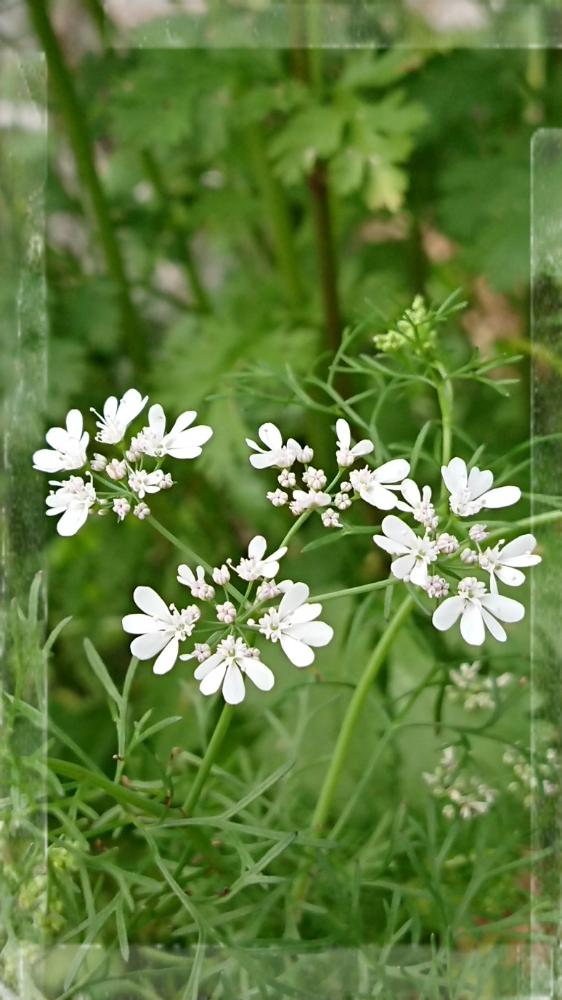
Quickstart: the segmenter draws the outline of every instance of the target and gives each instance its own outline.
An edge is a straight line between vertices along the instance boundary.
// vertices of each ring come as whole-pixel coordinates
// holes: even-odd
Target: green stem
[[[49,19],[45,0],[27,0],[29,16],[39,41],[45,52],[50,78],[55,89],[80,178],[88,197],[97,228],[108,271],[114,282],[119,301],[123,334],[128,354],[134,361],[139,369],[146,364],[146,345],[140,333],[140,323],[133,302],[120,246],[114,230],[108,203],[97,172],[90,134],[86,123],[87,117],[75,90],[73,78],[67,67],[58,41]]]
[[[316,595],[308,599],[312,602],[324,601],[365,593],[372,592],[380,589],[384,589],[397,583],[396,578],[388,578],[388,579],[354,587]]]
[[[436,385],[437,396],[441,414],[442,424],[442,466],[448,465],[451,458],[452,450],[453,397],[453,389],[452,384],[444,367],[438,363],[437,368],[443,380]],[[443,480],[441,488],[441,499],[442,503],[446,503],[447,491]]]
[[[553,523],[562,520],[562,511],[553,511],[542,514],[532,516],[507,524],[502,528],[495,529],[489,532],[487,536],[486,543],[495,539],[504,537],[508,534],[511,534],[521,529],[530,528],[532,529],[538,525]]]
[[[126,788],[122,785],[116,783],[103,775],[95,773],[86,768],[68,761],[48,757],[48,766],[57,774],[73,779],[83,785],[92,785],[115,800],[124,807],[134,808],[145,814],[151,815],[161,819],[166,811],[166,805],[149,800],[143,795]]]
[[[212,569],[211,565],[187,545],[179,539],[155,518],[151,515],[147,521],[165,538],[169,541],[191,561],[203,567],[207,573],[211,573]],[[243,594],[235,587],[231,583],[227,583],[225,589],[239,600],[243,600]]]
[[[375,647],[357,686],[347,709],[333,753],[331,763],[325,778],[312,819],[312,830],[316,833],[324,828],[338,783],[347,758],[353,736],[357,729],[357,724],[371,690],[395,636],[414,607],[414,602],[408,595],[401,604]]]
[[[255,172],[265,208],[265,216],[270,225],[272,239],[288,298],[293,305],[299,305],[303,298],[303,290],[292,235],[291,220],[283,189],[273,174],[265,145],[261,127],[257,124],[250,124],[247,129],[248,144],[252,158]]]
[[[208,775],[221,747],[234,714],[234,706],[225,703],[200,766],[195,780],[183,808],[188,817],[193,811],[199,799]]]
[[[320,161],[308,178],[313,226],[315,237],[319,274],[319,278],[323,307],[326,344],[330,351],[336,352],[340,344],[342,325],[339,299],[337,266],[333,235],[327,174],[325,164]]]

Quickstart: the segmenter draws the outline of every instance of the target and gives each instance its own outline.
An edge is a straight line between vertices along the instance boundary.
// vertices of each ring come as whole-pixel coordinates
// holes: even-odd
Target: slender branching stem
[[[46,57],[50,80],[56,93],[81,182],[85,190],[96,225],[108,272],[114,283],[120,307],[123,337],[128,355],[139,370],[146,362],[146,343],[141,334],[141,324],[134,305],[121,249],[114,227],[107,199],[98,175],[92,143],[87,124],[87,116],[81,105],[72,76],[66,64],[63,53],[50,21],[45,0],[27,0],[27,6],[32,24]]]

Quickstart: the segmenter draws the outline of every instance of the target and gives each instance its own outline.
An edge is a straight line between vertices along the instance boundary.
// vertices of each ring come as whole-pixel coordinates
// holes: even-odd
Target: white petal
[[[382,522],[382,529],[385,535],[392,540],[399,543],[407,548],[411,548],[416,543],[416,535],[410,526],[394,515],[387,515]]]
[[[216,669],[223,661],[223,657],[222,653],[215,653],[200,664],[199,664],[194,672],[194,679],[201,680]]]
[[[228,704],[236,705],[242,702],[245,696],[245,688],[243,676],[238,666],[234,664],[227,668],[222,690],[223,697]]]
[[[266,539],[262,535],[257,535],[251,540],[248,546],[248,554],[249,558],[254,558],[258,560],[262,559],[266,551],[267,545]]]
[[[114,418],[117,412],[118,406],[118,402],[116,396],[111,396],[106,399],[103,408],[103,416],[106,420]]]
[[[349,423],[345,419],[341,418],[336,421],[336,429],[338,449],[345,450],[349,449],[351,439],[351,435]]]
[[[131,643],[130,648],[132,655],[141,660],[150,659],[160,652],[170,641],[170,631],[165,632],[155,632],[151,634],[146,634],[138,635]]]
[[[58,534],[64,537],[68,537],[74,535],[84,524],[88,516],[88,509],[85,504],[75,507],[69,507],[62,516],[57,524],[57,530]]]
[[[521,492],[520,487],[510,486],[496,488],[491,490],[482,497],[485,509],[495,509],[515,504],[521,498]]]
[[[366,455],[372,453],[375,447],[373,443],[367,439],[363,439],[353,446],[351,450],[353,455],[356,457],[361,457]]]
[[[489,470],[481,470],[475,467],[470,470],[467,484],[472,499],[477,499],[490,489],[493,483],[493,473]]]
[[[467,466],[463,459],[456,457],[450,460],[448,466],[442,466],[441,470],[443,479],[448,490],[451,493],[459,492],[466,488],[468,479]]]
[[[279,613],[281,620],[307,601],[310,592],[308,587],[305,583],[297,582],[287,589],[279,605]]]
[[[259,660],[252,657],[241,657],[239,661],[245,672],[250,679],[259,690],[268,691],[272,689],[275,682],[273,671]]]
[[[153,666],[153,672],[158,675],[162,675],[170,671],[176,662],[179,649],[178,639],[174,637],[162,651],[156,660]]]
[[[195,583],[196,579],[191,569],[185,564],[178,565],[177,579],[180,584],[190,587]]]
[[[411,573],[416,563],[416,557],[414,553],[410,553],[400,556],[391,563],[391,572],[399,579],[403,579]]]
[[[156,592],[153,588],[146,586],[137,586],[133,593],[133,598],[135,603],[140,610],[153,617],[155,617],[165,622],[169,622],[171,618],[169,610],[162,598]]]
[[[83,418],[81,412],[77,409],[72,409],[67,413],[66,422],[66,427],[69,435],[79,440],[83,431]]]
[[[401,485],[401,491],[404,498],[411,506],[413,506],[421,502],[421,494],[417,483],[411,479],[405,479]]]
[[[166,450],[171,457],[187,459],[197,457],[201,454],[202,446],[213,436],[213,429],[205,425],[200,425],[189,430],[176,434],[172,432],[166,436],[165,443]]]
[[[495,573],[499,580],[507,586],[517,587],[523,585],[525,581],[525,575],[519,570],[510,566],[498,566],[495,571]]]
[[[485,625],[496,640],[503,642],[507,640],[507,633],[501,624],[482,606],[482,617]]]
[[[286,554],[287,550],[287,546],[283,546],[271,553],[268,557],[267,562],[280,559]]]
[[[505,622],[517,622],[523,619],[525,612],[524,605],[512,598],[499,595],[489,594],[484,596],[481,600],[482,605],[488,610],[497,618]]]
[[[159,436],[163,436],[165,432],[166,420],[164,410],[160,404],[154,404],[149,409],[148,414],[148,418],[150,429],[155,432]]]
[[[279,562],[269,560],[261,564],[261,576],[265,579],[273,579],[277,574],[279,570]]]
[[[465,609],[461,616],[460,628],[461,634],[467,643],[474,645],[482,645],[485,639],[485,630],[480,605],[471,602]]]
[[[522,534],[509,542],[501,549],[501,558],[503,563],[510,561],[510,565],[526,565],[524,564],[511,562],[512,557],[525,556],[530,555],[536,547],[536,538],[531,534]]]
[[[118,411],[119,419],[124,419],[128,425],[143,409],[147,401],[148,397],[142,397],[139,391],[135,389],[130,389],[125,392],[120,401]]]
[[[334,632],[331,626],[323,622],[312,621],[307,623],[295,624],[290,626],[290,638],[296,639],[301,641],[308,645],[315,647],[321,647],[326,645],[332,640]]]
[[[261,425],[258,430],[258,434],[261,441],[271,450],[279,450],[283,444],[282,436],[280,431],[272,422],[268,422]]]
[[[459,618],[464,606],[464,600],[459,596],[452,596],[444,600],[435,610],[432,617],[432,622],[435,628],[441,631],[447,630],[453,626]]]
[[[417,559],[413,568],[410,573],[410,579],[411,583],[417,586],[424,587],[427,582],[428,576],[428,566],[424,559]]]
[[[376,480],[381,483],[398,483],[407,477],[410,470],[410,465],[405,459],[395,459],[387,462],[375,470]]]
[[[58,452],[48,449],[40,449],[33,454],[33,466],[36,470],[51,473],[55,473],[64,470],[64,461],[60,456]]]
[[[392,555],[397,555],[409,553],[408,547],[403,545],[399,542],[393,540],[380,535],[373,536],[373,541],[383,550]]]
[[[394,493],[377,483],[371,483],[369,486],[360,488],[359,493],[363,500],[371,505],[376,507],[381,510],[388,510],[393,509],[396,505],[396,498]]]
[[[260,452],[250,456],[249,460],[252,466],[257,469],[263,469],[273,467],[275,464],[277,459],[275,454],[271,452]]]
[[[141,635],[141,634],[158,632],[166,629],[165,624],[153,617],[148,615],[132,613],[123,617],[122,622],[123,630],[129,633]]]
[[[202,694],[207,696],[215,693],[221,688],[226,671],[226,664],[223,659],[214,669],[206,673],[206,674],[201,681],[200,687],[200,691]]]
[[[280,644],[285,654],[292,663],[298,667],[305,667],[310,665],[314,660],[314,653],[312,649],[300,640],[286,634],[282,634],[280,638]]]
[[[46,441],[50,446],[52,448],[58,451],[66,452],[71,444],[72,443],[68,433],[65,429],[58,427],[48,429],[46,436]]]
[[[290,616],[291,625],[294,625],[312,621],[318,617],[322,610],[322,605],[319,603],[307,603],[302,605],[293,611]]]
[[[177,418],[169,433],[172,438],[184,432],[192,425],[197,416],[197,411],[183,411]]]

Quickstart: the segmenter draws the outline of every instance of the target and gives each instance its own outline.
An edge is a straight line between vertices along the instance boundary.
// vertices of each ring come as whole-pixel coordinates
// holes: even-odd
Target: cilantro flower
[[[402,459],[393,459],[374,470],[365,467],[361,470],[353,470],[349,477],[354,489],[365,502],[382,510],[389,510],[397,505],[397,499],[394,492],[399,490],[401,482],[408,476],[410,469],[409,463]]]
[[[192,459],[198,457],[202,452],[202,447],[211,437],[214,431],[209,426],[203,425],[191,426],[198,415],[196,411],[185,411],[178,416],[170,431],[166,434],[166,418],[163,408],[159,403],[150,407],[148,415],[149,423],[136,438],[136,445],[148,456],[160,458],[167,455],[177,459]]]
[[[434,530],[438,524],[438,520],[432,500],[432,494],[431,487],[427,485],[423,486],[421,491],[416,483],[411,479],[406,479],[402,482],[401,491],[404,500],[396,500],[396,507],[403,512],[411,514],[416,520],[427,528]]]
[[[66,416],[66,429],[59,427],[53,427],[46,433],[46,440],[50,447],[36,451],[33,456],[33,463],[35,470],[51,473],[80,469],[87,461],[86,449],[89,441],[89,434],[83,431],[83,417],[79,410],[71,409]]]
[[[497,591],[496,577],[507,586],[521,586],[525,581],[525,576],[519,567],[528,567],[541,563],[541,557],[533,552],[536,546],[536,538],[531,534],[524,534],[514,539],[505,545],[503,540],[492,548],[487,548],[479,557],[480,568],[490,573],[490,590]]]
[[[316,621],[322,610],[321,603],[308,603],[309,589],[307,585],[299,582],[287,587],[278,608],[269,609],[259,620],[256,627],[270,642],[279,642],[284,653],[296,667],[307,667],[314,661],[315,655],[313,647],[321,647],[328,644],[333,636],[333,628],[324,622]]]
[[[371,453],[374,449],[374,444],[367,439],[363,439],[351,447],[351,432],[349,424],[345,419],[341,418],[336,421],[337,447],[336,459],[339,467],[344,468],[351,466],[357,458]]]
[[[392,572],[398,579],[409,580],[418,586],[425,587],[428,581],[428,566],[437,560],[439,552],[436,543],[426,533],[423,537],[417,536],[411,528],[397,517],[393,515],[387,515],[382,522],[383,535],[374,535],[373,540],[379,547],[390,554],[399,557],[394,559],[391,565]]]
[[[273,673],[259,658],[255,657],[243,639],[230,635],[220,642],[215,653],[205,659],[196,669],[194,675],[196,680],[200,681],[200,692],[205,695],[212,695],[222,688],[222,695],[227,703],[233,705],[241,703],[245,696],[245,684],[244,679],[246,675],[259,690],[268,691],[274,686],[275,679]]]
[[[432,618],[433,624],[439,631],[447,631],[460,619],[460,632],[466,642],[472,645],[480,645],[485,641],[486,629],[499,641],[505,641],[507,637],[505,630],[499,622],[516,622],[523,619],[525,611],[524,606],[514,599],[487,592],[484,584],[473,577],[465,577],[459,582],[457,595],[445,599],[435,611]]]
[[[442,467],[442,474],[445,485],[450,494],[449,503],[451,511],[460,517],[472,516],[480,512],[483,508],[494,509],[512,505],[520,499],[522,493],[518,486],[506,486],[492,489],[494,479],[493,474],[490,470],[484,470],[474,467],[468,472],[466,461],[456,456],[447,465]]]
[[[96,424],[99,429],[96,437],[97,441],[108,444],[116,444],[122,440],[129,425],[140,413],[146,404],[148,396],[142,397],[138,390],[132,388],[127,390],[119,401],[115,396],[108,397],[103,406],[103,415],[98,413],[95,409],[91,408],[93,413],[98,417]]]
[[[248,557],[241,559],[239,565],[234,568],[240,578],[248,582],[260,579],[272,579],[278,573],[279,567],[278,560],[284,556],[287,551],[287,547],[283,546],[267,556],[266,554],[267,542],[263,536],[257,535],[250,542],[248,548]]]
[[[301,446],[291,438],[285,445],[280,431],[277,426],[270,422],[261,425],[258,430],[258,436],[265,448],[248,438],[246,440],[247,445],[255,452],[250,458],[250,462],[255,469],[262,469],[274,467],[285,469],[291,467],[302,452]]]
[[[168,607],[160,596],[151,587],[137,586],[133,594],[134,602],[143,614],[127,614],[122,620],[123,630],[138,635],[130,644],[131,654],[141,660],[147,660],[158,654],[153,666],[153,672],[160,675],[169,672],[173,667],[178,657],[179,643],[191,635],[200,616],[200,610],[194,605],[178,611],[173,604]]]
[[[51,485],[59,487],[56,491],[51,491],[45,502],[48,508],[46,516],[61,516],[57,526],[57,531],[59,535],[66,537],[76,534],[86,521],[90,510],[96,501],[96,492],[91,482],[85,482],[82,477],[72,476],[63,482],[51,481]]]

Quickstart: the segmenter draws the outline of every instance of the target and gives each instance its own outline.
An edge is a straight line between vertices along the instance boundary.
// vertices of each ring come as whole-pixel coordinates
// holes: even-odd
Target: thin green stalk
[[[440,363],[437,366],[439,372],[442,377],[442,381],[436,384],[436,390],[441,414],[442,426],[442,465],[445,466],[449,463],[452,453],[453,396],[453,389],[452,384],[444,367]],[[443,480],[441,487],[441,501],[445,503],[447,495],[447,490]]]
[[[506,524],[503,528],[499,528],[488,532],[486,544],[490,541],[501,538],[516,531],[527,528],[532,529],[538,525],[553,523],[562,520],[562,511],[552,511],[546,513],[527,517],[511,523]]]
[[[108,271],[115,284],[120,306],[123,335],[129,356],[140,369],[146,363],[146,344],[140,333],[141,324],[133,302],[120,246],[114,228],[105,194],[98,175],[93,152],[93,146],[87,125],[87,117],[76,92],[72,76],[66,65],[57,37],[51,25],[45,0],[26,0],[30,18],[38,39],[45,53],[50,79],[55,89],[80,178],[88,197],[97,228]]]
[[[187,545],[179,539],[155,518],[151,515],[147,521],[164,537],[188,558],[205,569],[207,573],[211,573],[212,569],[211,565]],[[235,596],[239,600],[243,600],[243,594],[235,587],[231,583],[225,584],[225,589]]]
[[[95,773],[86,768],[68,761],[48,757],[48,765],[55,773],[77,781],[81,785],[91,785],[112,798],[124,807],[134,808],[144,813],[161,819],[167,808],[163,803],[159,803],[147,798],[141,794],[126,788],[122,785],[118,784],[101,774]]]
[[[234,714],[234,706],[225,703],[200,766],[195,780],[183,807],[185,813],[189,816],[193,811],[198,801],[208,775],[221,747]]]
[[[265,216],[270,225],[272,239],[288,298],[293,305],[299,305],[304,297],[299,268],[293,242],[291,220],[283,189],[273,174],[264,141],[263,133],[259,124],[253,123],[247,127],[248,144],[265,209]]]
[[[310,598],[311,602],[326,601],[359,594],[372,592],[380,589],[384,589],[397,583],[395,578],[389,578],[382,581],[379,581],[354,587],[316,595]]]

